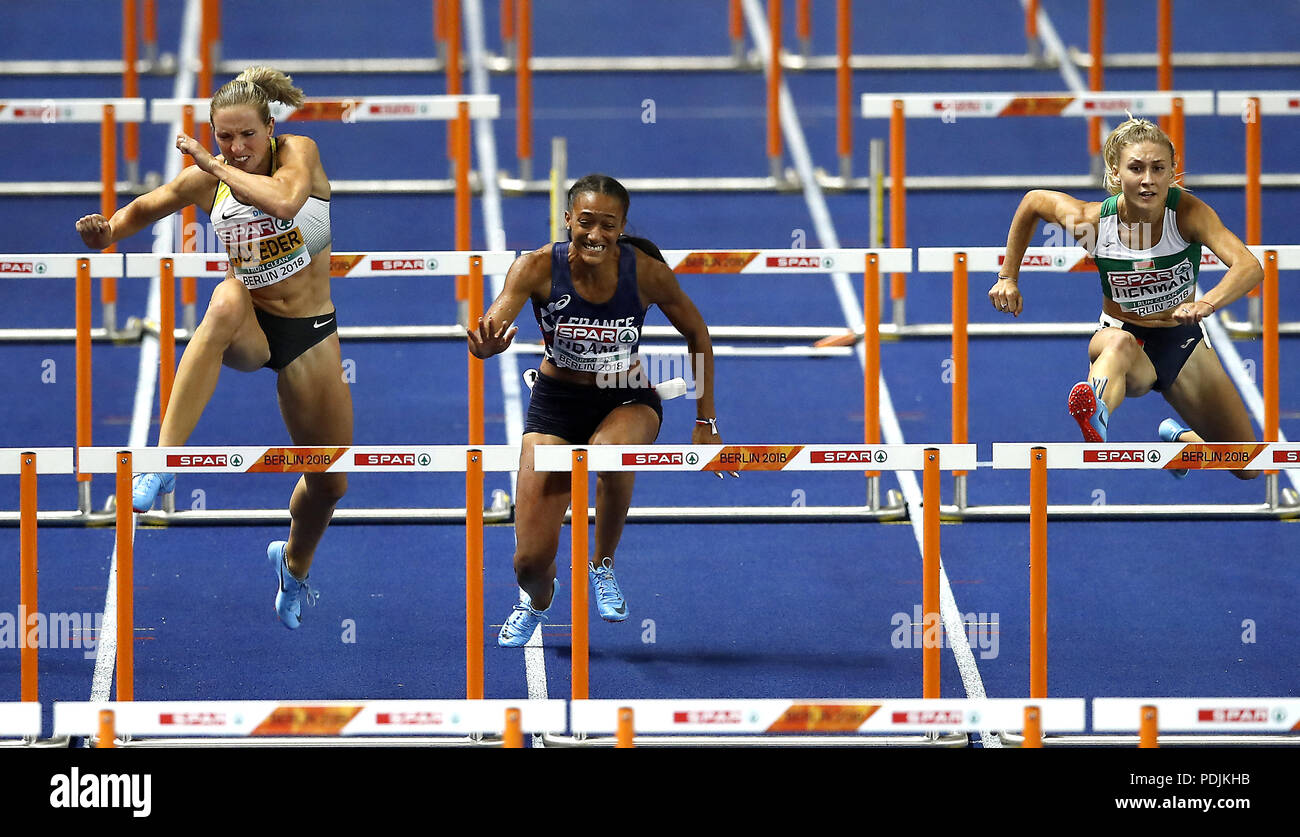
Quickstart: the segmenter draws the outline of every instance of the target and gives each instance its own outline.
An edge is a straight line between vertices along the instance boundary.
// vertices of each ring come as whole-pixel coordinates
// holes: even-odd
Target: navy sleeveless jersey
[[[627,371],[636,360],[645,311],[640,302],[636,278],[636,251],[632,245],[619,241],[618,283],[615,292],[607,302],[597,304],[582,298],[574,289],[568,258],[570,242],[557,242],[553,244],[551,275],[551,294],[545,306],[534,305],[534,312],[544,339],[545,357],[558,367],[585,372],[606,373]]]

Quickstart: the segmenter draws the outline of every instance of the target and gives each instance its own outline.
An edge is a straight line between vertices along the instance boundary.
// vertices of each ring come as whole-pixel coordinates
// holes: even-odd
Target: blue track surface
[[[897,646],[897,618],[921,603],[919,551],[911,526],[874,524],[629,525],[617,564],[632,618],[616,626],[591,617],[591,697],[900,697],[920,694],[920,650]],[[324,539],[312,575],[325,594],[295,634],[276,625],[264,548],[284,530],[259,527],[140,529],[136,545],[137,699],[463,697],[463,533],[457,526],[337,526]],[[1300,656],[1295,641],[1297,529],[1291,522],[1054,522],[1049,529],[1052,696],[1295,695]],[[570,174],[601,170],[619,177],[764,175],[764,80],[756,74],[537,74],[534,155],[544,171],[550,136],[567,137]],[[716,396],[723,438],[733,442],[854,442],[861,438],[861,368],[855,359],[719,358]],[[354,365],[357,444],[461,443],[466,437],[463,346],[438,342],[352,342],[342,352]],[[944,525],[943,556],[959,610],[986,624],[975,658],[990,697],[1028,693],[1028,526],[1020,522]],[[1082,338],[973,340],[970,349],[970,436],[985,460],[994,441],[1078,441],[1063,396],[1088,367]],[[378,1],[361,17],[331,1],[296,19],[294,39],[261,25],[266,4],[226,0],[224,54],[249,63],[282,57],[425,57],[432,28],[428,3]],[[725,4],[685,2],[610,5],[589,0],[535,18],[535,54],[728,54]],[[909,174],[1054,174],[1087,172],[1083,124],[1073,119],[909,122]],[[773,248],[821,245],[801,194],[633,194],[629,227],[666,248]],[[855,21],[855,52],[1022,52],[1020,4],[941,2],[879,4]],[[68,344],[3,345],[5,401],[0,447],[74,444],[74,353]],[[845,325],[833,287],[824,277],[682,277],[710,325]],[[335,179],[447,177],[444,129],[440,124],[293,126],[317,139],[328,174]],[[860,502],[863,481],[848,475],[752,474],[722,484],[710,475],[642,475],[635,502],[645,505],[818,505]],[[453,248],[451,197],[337,195],[332,202],[335,251]],[[1051,503],[1253,503],[1264,487],[1208,472],[1178,483],[1156,472],[1053,472]],[[881,368],[908,443],[948,441],[950,423],[946,341],[907,340],[884,345]],[[1177,50],[1291,50],[1300,12],[1294,3],[1220,4],[1178,3]],[[919,192],[908,197],[909,246],[1001,246],[1020,192]],[[79,2],[8,2],[7,58],[112,58],[121,47],[116,22],[83,20]],[[92,614],[103,609],[111,531],[49,528],[41,532],[40,610]],[[97,180],[97,126],[0,126],[0,180]],[[269,373],[224,375],[192,442],[219,445],[287,442]],[[361,280],[333,286],[342,326],[454,321],[447,281]],[[72,222],[99,206],[96,198],[0,198],[0,252],[83,252]],[[510,527],[489,527],[486,538],[486,696],[525,695],[523,655],[495,647],[495,631],[515,599]],[[1061,75],[1047,72],[857,72],[854,92],[1065,90]],[[136,386],[138,347],[95,347],[95,443],[125,444]],[[276,508],[286,504],[294,478],[193,476],[179,480],[177,506]],[[72,325],[72,282],[0,282],[0,328]],[[356,474],[345,506],[457,506],[464,491],[457,477],[394,479]],[[1099,306],[1095,276],[1037,275],[1024,283],[1027,321],[1090,320]],[[832,73],[787,75],[815,164],[836,169]],[[1243,126],[1229,117],[1190,118],[1186,134],[1192,173],[1243,170]],[[442,92],[435,76],[297,76],[309,96]],[[42,701],[87,700],[93,663],[80,648],[42,652]],[[568,530],[560,545],[561,598],[544,638],[549,695],[569,694]],[[1178,69],[1178,89],[1300,89],[1295,71]],[[120,95],[117,80],[0,78],[0,99]],[[547,199],[507,195],[503,207],[506,247],[531,250],[545,242]],[[1108,51],[1152,51],[1156,3],[1147,0],[1107,27]],[[909,322],[947,322],[950,290],[944,276],[916,275],[908,281]],[[1168,409],[1155,395],[1125,403],[1112,424],[1112,440],[1150,440]],[[980,471],[969,481],[972,504],[1027,503],[1027,473]],[[868,245],[868,199],[857,193],[826,198],[842,247]],[[1293,172],[1300,157],[1300,134],[1277,118],[1264,124],[1264,172]],[[1264,242],[1296,242],[1297,190],[1264,192]],[[1294,337],[1283,339],[1282,432],[1300,438],[1300,397]],[[514,78],[492,76],[504,113],[494,132],[502,167],[515,170]],[[0,528],[0,602],[0,612],[17,606],[17,530]],[[1043,1],[1065,43],[1086,48],[1086,3]],[[488,442],[507,443],[499,363],[488,363]],[[162,171],[172,148],[164,125],[141,128],[142,171]],[[1241,191],[1209,188],[1200,193],[1239,234],[1245,221]],[[688,440],[693,406],[670,402],[659,441]],[[73,506],[72,479],[42,478],[41,509]],[[888,135],[883,121],[854,122],[855,166],[864,170],[870,138]],[[1155,71],[1109,70],[1108,89],[1151,89]],[[18,695],[18,651],[0,649],[0,696]],[[162,50],[176,51],[181,4],[162,4]],[[146,286],[124,281],[118,316],[144,313]],[[994,321],[982,300],[992,276],[971,276],[971,321]],[[813,52],[834,51],[833,20],[818,13]],[[1294,276],[1283,274],[1283,320],[1300,320]],[[944,655],[943,695],[965,695],[952,655]],[[143,97],[171,97],[171,79],[144,78]],[[498,50],[497,3],[485,3],[489,49]],[[1261,368],[1259,343],[1236,342],[1243,359]],[[16,484],[0,483],[0,508],[17,507]],[[119,249],[149,251],[153,237],[141,233]],[[56,19],[69,36],[58,42],[39,36]],[[473,246],[487,242],[477,202]],[[592,21],[589,37],[574,39],[574,21]],[[97,507],[111,490],[103,478],[93,484]],[[655,100],[656,122],[641,121],[645,99]],[[537,339],[527,316],[520,337]]]

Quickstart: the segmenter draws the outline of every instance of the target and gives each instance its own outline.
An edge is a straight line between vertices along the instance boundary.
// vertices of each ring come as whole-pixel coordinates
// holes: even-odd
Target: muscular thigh
[[[1090,361],[1095,362],[1108,348],[1120,351],[1122,356],[1126,356],[1130,359],[1125,369],[1125,394],[1129,397],[1137,397],[1145,394],[1151,390],[1156,380],[1156,370],[1140,344],[1133,335],[1119,327],[1107,326],[1095,332],[1089,343],[1089,353]]]
[[[1250,416],[1233,382],[1221,365],[1217,353],[1203,340],[1188,358],[1173,384],[1165,393],[1166,399],[1194,431],[1207,441],[1255,441],[1256,437]]]
[[[349,386],[343,379],[340,348],[337,335],[332,335],[300,356],[278,373],[277,388],[282,416],[294,442],[301,445],[351,445],[353,434],[353,413]]]
[[[250,372],[261,368],[270,357],[270,349],[265,335],[258,324],[250,294],[240,280],[229,276],[214,289],[203,324],[225,331],[230,334],[229,343],[222,356],[223,365],[239,371]]]

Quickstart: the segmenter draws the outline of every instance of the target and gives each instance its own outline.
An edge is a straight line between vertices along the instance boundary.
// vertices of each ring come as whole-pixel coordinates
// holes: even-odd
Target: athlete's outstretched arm
[[[549,291],[551,255],[549,245],[536,251],[522,255],[512,264],[507,274],[502,291],[479,320],[475,327],[467,330],[468,350],[476,357],[484,359],[505,351],[519,329],[512,324],[530,298],[545,290]]]

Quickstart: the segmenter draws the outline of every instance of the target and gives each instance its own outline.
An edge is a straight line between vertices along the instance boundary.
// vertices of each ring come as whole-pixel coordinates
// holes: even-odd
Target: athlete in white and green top
[[[988,294],[995,309],[1018,316],[1024,308],[1018,282],[1019,266],[1040,220],[1062,227],[1094,256],[1100,272],[1104,298],[1100,328],[1089,341],[1090,375],[1071,389],[1068,406],[1087,441],[1107,442],[1109,416],[1127,396],[1140,396],[1156,388],[1187,425],[1168,419],[1159,432],[1166,441],[1255,441],[1253,427],[1243,401],[1204,336],[1201,320],[1248,293],[1264,276],[1258,260],[1202,200],[1174,185],[1176,153],[1164,131],[1146,120],[1130,119],[1114,130],[1105,142],[1106,186],[1113,196],[1103,202],[1085,202],[1060,192],[1037,190],[1026,193],[1009,227],[1004,270]],[[1197,299],[1195,293],[1202,246],[1207,247],[1229,268],[1220,282]],[[1233,472],[1242,479],[1254,478],[1259,472]]]

